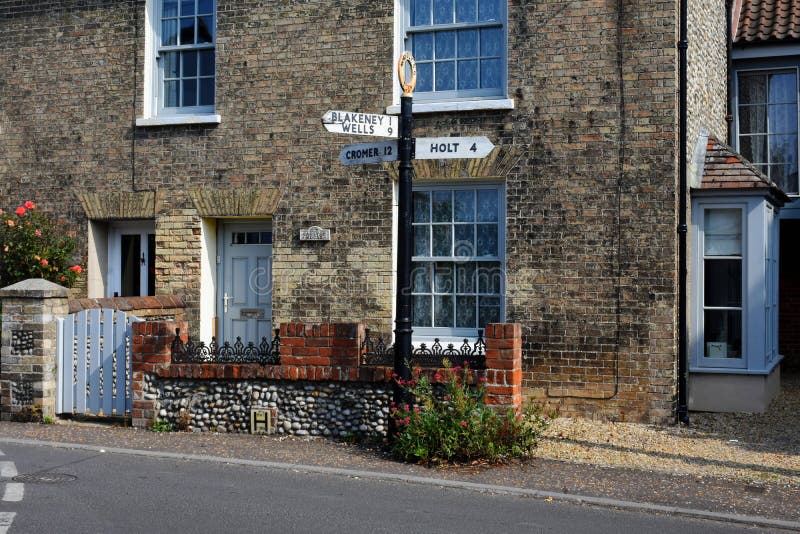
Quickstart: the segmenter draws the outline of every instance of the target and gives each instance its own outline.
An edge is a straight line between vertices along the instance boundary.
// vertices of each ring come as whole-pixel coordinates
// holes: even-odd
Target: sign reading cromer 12
[[[354,165],[395,161],[398,159],[397,150],[397,141],[380,142],[357,144],[347,146],[342,149],[339,154],[340,162],[344,165]]]
[[[329,132],[394,138],[398,137],[398,117],[394,116],[330,110],[326,112],[322,118],[322,123]]]

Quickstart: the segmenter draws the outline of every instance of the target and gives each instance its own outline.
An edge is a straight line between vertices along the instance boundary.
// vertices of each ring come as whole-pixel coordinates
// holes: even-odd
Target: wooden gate
[[[58,321],[58,369],[56,413],[65,414],[123,416],[132,408],[131,379],[131,323],[141,320],[123,312],[111,309],[89,309],[70,315]]]

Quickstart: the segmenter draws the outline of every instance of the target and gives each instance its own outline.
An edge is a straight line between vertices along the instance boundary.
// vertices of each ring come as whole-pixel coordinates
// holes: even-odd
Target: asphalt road
[[[0,501],[0,534],[7,528],[7,533],[88,533],[129,532],[133,533],[324,532],[371,533],[383,532],[468,533],[503,532],[526,533],[572,532],[691,533],[765,532],[744,526],[661,515],[620,511],[515,496],[480,493],[448,488],[219,463],[156,458],[5,443],[1,455],[0,493],[12,498]],[[15,469],[23,486],[11,479]]]

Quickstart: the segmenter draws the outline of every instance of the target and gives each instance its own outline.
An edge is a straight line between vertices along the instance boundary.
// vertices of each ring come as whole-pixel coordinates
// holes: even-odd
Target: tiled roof
[[[800,0],[736,0],[733,15],[736,28],[734,35],[734,44],[750,44],[770,42],[784,42],[796,40],[800,40]]]
[[[700,189],[705,190],[730,190],[767,189],[784,201],[788,199],[785,194],[776,184],[772,182],[755,167],[732,148],[722,143],[713,137],[709,135],[706,150],[702,181]]]

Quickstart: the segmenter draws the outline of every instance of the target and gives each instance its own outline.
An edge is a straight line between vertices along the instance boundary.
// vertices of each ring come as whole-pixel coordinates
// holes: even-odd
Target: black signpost
[[[495,147],[486,137],[421,138],[415,141],[413,135],[412,96],[416,83],[416,65],[410,52],[404,52],[398,62],[398,76],[402,90],[400,118],[395,129],[395,117],[344,111],[328,111],[321,120],[327,130],[336,133],[385,137],[397,137],[396,155],[392,153],[393,142],[385,142],[351,145],[344,148],[340,154],[340,161],[346,165],[370,164],[386,161],[399,161],[398,236],[397,279],[394,356],[394,373],[397,379],[393,385],[393,399],[397,407],[409,403],[409,396],[398,380],[406,381],[412,379],[409,364],[412,354],[412,306],[411,283],[412,251],[412,195],[413,159],[442,159],[483,158]],[[389,440],[393,438],[397,429],[394,419],[389,417]],[[419,146],[420,153],[415,155],[415,145]]]
[[[398,230],[397,280],[396,304],[394,372],[400,380],[409,381],[412,375],[409,366],[412,348],[412,299],[411,295],[412,215],[413,136],[412,95],[416,80],[416,67],[410,53],[405,52],[401,57],[398,64],[398,73],[402,90],[398,145],[399,167]],[[398,407],[407,402],[407,392],[396,381],[393,385],[393,399]],[[390,442],[395,433],[395,421],[390,416],[389,433]],[[410,70],[410,81],[406,84],[405,75],[406,63]]]

